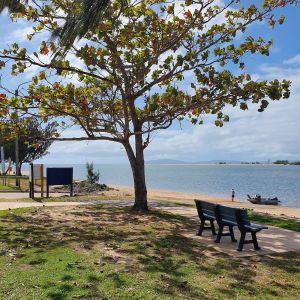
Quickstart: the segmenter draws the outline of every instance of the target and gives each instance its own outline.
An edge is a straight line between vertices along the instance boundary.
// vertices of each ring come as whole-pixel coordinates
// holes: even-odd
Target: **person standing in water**
[[[235,195],[235,191],[236,190],[232,189],[231,193],[232,203],[234,201]]]

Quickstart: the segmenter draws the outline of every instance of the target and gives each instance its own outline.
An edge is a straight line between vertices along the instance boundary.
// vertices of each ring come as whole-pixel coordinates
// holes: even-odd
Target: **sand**
[[[194,204],[194,199],[204,200],[211,202],[228,206],[235,207],[250,209],[258,213],[271,214],[269,215],[284,217],[300,219],[300,208],[292,208],[280,206],[267,205],[269,206],[261,205],[257,205],[237,199],[233,203],[230,199],[218,198],[205,195],[189,193],[166,191],[155,189],[148,189],[148,197],[150,201],[155,200],[168,201],[177,203]],[[132,187],[124,186],[111,186],[117,190],[113,191],[108,191],[103,194],[108,195],[115,197],[119,197],[121,199],[125,197],[134,197],[134,191]]]
[[[149,201],[153,200],[160,201],[165,201],[179,203],[190,204],[194,204],[194,199],[198,199],[212,202],[229,206],[250,209],[258,213],[270,214],[270,215],[283,217],[290,218],[295,218],[300,220],[300,208],[291,208],[280,206],[273,206],[255,205],[249,202],[244,202],[238,199],[233,202],[229,199],[219,198],[198,194],[177,192],[160,190],[156,189],[148,189],[148,195]],[[121,200],[126,199],[134,199],[134,191],[132,187],[124,186],[119,186],[109,185],[115,189],[113,190],[99,193],[107,197]],[[2,203],[6,201],[10,202],[10,207],[13,209],[12,202],[31,202],[28,197],[28,193],[14,193],[0,193],[0,200],[3,199],[0,203],[0,210],[2,206],[8,207]],[[51,194],[51,197],[57,197],[58,201],[62,194]],[[20,206],[16,204],[16,207],[20,207]]]

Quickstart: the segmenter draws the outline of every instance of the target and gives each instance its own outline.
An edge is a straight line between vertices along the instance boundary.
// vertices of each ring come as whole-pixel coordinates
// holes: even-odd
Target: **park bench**
[[[240,240],[239,242],[238,251],[242,251],[243,249],[243,245],[246,244],[253,243],[255,251],[256,250],[260,250],[260,248],[258,245],[256,234],[260,231],[264,229],[268,229],[268,227],[262,225],[256,224],[251,223],[247,218],[247,210],[237,209],[236,210],[236,218],[239,230],[240,230],[241,234]],[[245,240],[246,236],[247,233],[251,233],[252,237],[252,240]]]
[[[219,228],[217,236],[215,242],[218,243],[220,242],[222,236],[231,236],[232,243],[237,241],[234,236],[233,227],[236,226],[239,228],[241,235],[237,251],[242,251],[245,244],[253,243],[255,250],[260,250],[260,247],[258,245],[256,234],[263,229],[267,229],[268,227],[262,225],[256,224],[251,223],[247,218],[247,210],[233,208],[220,205],[216,205],[216,218]],[[251,233],[253,239],[249,240],[245,240],[247,233]],[[229,228],[229,233],[223,233],[223,229],[227,225]]]
[[[224,206],[220,205],[216,205],[216,213],[215,213],[218,226],[219,227],[217,237],[215,241],[216,243],[220,243],[221,237],[224,236],[230,236],[232,242],[238,242],[235,238],[233,228],[234,226],[238,226],[236,218],[236,209],[234,208]],[[228,225],[229,232],[224,233],[223,231],[225,226],[226,228]]]
[[[215,213],[216,205],[212,203],[199,200],[195,200],[195,202],[198,214],[200,220],[199,229],[197,234],[201,237],[203,230],[207,229],[211,229],[213,235],[217,235],[216,234],[214,223],[215,219],[216,221]],[[206,221],[210,221],[210,226],[205,226]]]

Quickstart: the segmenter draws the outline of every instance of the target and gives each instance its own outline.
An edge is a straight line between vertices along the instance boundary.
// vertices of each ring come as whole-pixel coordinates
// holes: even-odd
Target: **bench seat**
[[[244,225],[245,228],[248,229],[252,231],[256,231],[256,232],[260,231],[264,229],[269,229],[267,228],[269,227],[258,224],[251,223],[250,225]]]

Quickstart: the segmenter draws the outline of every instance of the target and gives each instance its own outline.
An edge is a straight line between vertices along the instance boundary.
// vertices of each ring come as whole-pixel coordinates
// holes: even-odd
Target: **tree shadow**
[[[80,248],[75,251],[85,251],[93,253],[101,247],[100,252],[105,248],[121,257],[107,256],[102,256],[101,260],[109,266],[118,265],[120,270],[109,272],[106,279],[112,281],[115,288],[121,288],[127,285],[120,273],[128,272],[138,274],[143,271],[154,276],[159,276],[160,281],[155,286],[155,292],[162,297],[167,296],[176,298],[179,292],[184,298],[205,299],[211,299],[204,287],[200,286],[196,287],[191,280],[187,280],[188,272],[185,267],[190,265],[201,274],[206,276],[204,285],[226,276],[226,284],[216,285],[215,289],[225,297],[237,297],[237,290],[242,290],[250,295],[255,295],[257,291],[256,284],[257,272],[252,263],[246,259],[234,259],[225,254],[213,250],[193,239],[183,235],[182,231],[196,232],[197,223],[192,219],[182,216],[155,210],[146,214],[138,214],[131,212],[129,208],[119,208],[100,205],[91,207],[71,208],[63,211],[59,208],[43,208],[36,212],[28,213],[21,216],[12,214],[0,218],[0,241],[8,249],[14,249],[25,257],[28,249],[33,250],[36,255],[63,247],[71,247],[75,244]],[[48,297],[52,299],[67,299],[69,294],[73,293],[75,288],[74,283],[78,278],[67,273],[73,268],[81,268],[86,266],[68,264],[59,282],[50,282],[42,288],[49,290]],[[259,264],[289,273],[300,274],[300,265],[292,262],[299,262],[299,252],[288,255],[285,254],[265,257]],[[100,280],[98,276],[90,274],[82,288],[81,299],[94,299],[101,296],[99,288]],[[28,263],[33,266],[42,265],[47,262],[46,258],[37,258]],[[271,287],[266,289],[267,295],[276,296],[276,291]],[[0,255],[5,256],[8,252],[3,251]],[[122,257],[126,257],[121,265]],[[294,284],[291,288],[298,288]],[[283,285],[279,289],[285,289]]]

